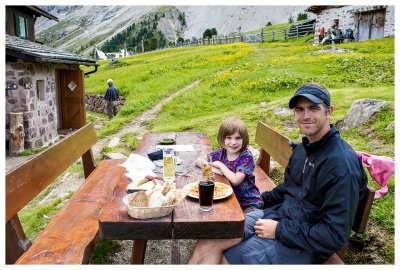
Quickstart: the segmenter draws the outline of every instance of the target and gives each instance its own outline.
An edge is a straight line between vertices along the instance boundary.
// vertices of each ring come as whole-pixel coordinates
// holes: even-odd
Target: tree
[[[305,13],[299,13],[297,17],[297,21],[306,20],[308,17],[309,16]]]
[[[217,35],[218,34],[216,28],[213,28],[211,29],[212,35]]]
[[[203,38],[210,37],[208,38],[213,38],[211,37],[215,34],[216,36],[217,32],[215,28],[211,28],[213,29],[206,29],[204,33],[203,34]]]
[[[156,50],[158,47],[158,42],[157,38],[151,38],[149,42],[148,49],[149,51]]]
[[[178,37],[177,41],[178,45],[179,43],[183,43],[184,42],[184,38],[182,37]]]
[[[290,15],[288,21],[288,23],[293,23],[294,21],[293,17],[294,16]]]
[[[273,24],[269,21],[266,26],[271,26]]]

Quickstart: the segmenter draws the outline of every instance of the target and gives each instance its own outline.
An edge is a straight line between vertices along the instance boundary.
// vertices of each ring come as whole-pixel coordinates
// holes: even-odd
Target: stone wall
[[[6,113],[5,117],[6,127],[6,141],[9,141],[9,129],[10,125],[9,112],[22,112],[24,120],[24,133],[25,131],[24,144],[24,148],[37,148],[52,142],[58,138],[57,128],[59,128],[59,119],[57,105],[56,69],[66,69],[66,65],[61,64],[41,63],[33,63],[20,60],[16,62],[6,62]],[[42,101],[38,94],[37,83],[38,79],[43,83]]]
[[[395,21],[394,6],[346,6],[341,8],[324,9],[321,13],[317,15],[316,20],[314,42],[316,44],[318,44],[319,40],[318,38],[320,33],[321,28],[324,27],[325,31],[332,28],[335,19],[339,19],[339,24],[338,28],[342,30],[343,34],[346,29],[353,29],[353,35],[357,42],[358,30],[358,17],[360,13],[365,12],[381,9],[386,7],[386,12],[384,30],[384,37],[394,36],[395,30]]]
[[[86,94],[85,95],[86,110],[94,111],[99,113],[106,114],[107,114],[107,103],[104,99],[104,95]],[[125,102],[125,99],[122,95],[118,100],[118,109],[123,106]]]

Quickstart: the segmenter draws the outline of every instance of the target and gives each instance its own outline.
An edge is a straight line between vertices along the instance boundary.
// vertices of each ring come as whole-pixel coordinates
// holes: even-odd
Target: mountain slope
[[[168,6],[39,6],[60,19],[59,24],[39,16],[35,24],[37,39],[50,46],[68,51],[85,55],[92,51],[94,45],[99,46],[104,42],[125,29],[133,23],[137,24],[149,18],[156,12],[165,12],[165,16],[160,19],[157,25],[157,30],[161,31],[168,40],[175,42],[180,35],[185,39],[199,38],[207,28],[216,28],[219,34],[225,35],[234,32],[238,32],[239,25],[242,32],[259,29],[269,22],[275,24],[287,22],[290,16],[296,18],[298,13],[303,13],[307,6],[178,6],[174,7]],[[179,15],[184,16],[186,20],[185,24],[178,20]],[[314,14],[308,14],[310,18]]]

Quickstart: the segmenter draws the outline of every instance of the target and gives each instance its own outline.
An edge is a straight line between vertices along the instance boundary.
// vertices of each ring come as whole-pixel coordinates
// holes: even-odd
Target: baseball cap
[[[293,97],[290,99],[289,104],[289,108],[291,109],[295,107],[299,96],[302,96],[317,104],[325,103],[326,105],[330,106],[330,97],[326,93],[316,86],[308,85],[304,85],[299,88],[296,91]]]
[[[113,80],[112,79],[108,79],[107,84],[109,85],[113,85]]]

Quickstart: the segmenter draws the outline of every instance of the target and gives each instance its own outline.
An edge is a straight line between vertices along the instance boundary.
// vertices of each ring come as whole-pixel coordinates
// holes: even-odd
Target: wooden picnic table
[[[135,240],[132,254],[131,263],[143,263],[147,240],[171,239],[171,263],[179,263],[179,248],[177,239],[206,239],[237,238],[243,236],[244,226],[244,215],[234,194],[224,199],[214,200],[213,209],[209,212],[203,212],[199,210],[199,204],[197,199],[187,197],[177,205],[171,214],[164,217],[148,219],[135,219],[130,217],[122,200],[127,193],[126,188],[131,181],[128,177],[122,174],[114,190],[114,198],[104,209],[99,218],[100,237],[104,239],[117,240]],[[156,151],[156,147],[160,138],[175,138],[177,145],[193,145],[195,151],[182,151],[176,152],[177,157],[182,160],[182,164],[178,165],[177,171],[184,172],[176,175],[176,185],[178,189],[183,188],[186,184],[197,181],[201,171],[195,164],[195,159],[212,151],[211,143],[206,133],[192,132],[179,132],[177,133],[146,133],[134,153],[147,157],[147,154]],[[216,181],[229,184],[228,178],[216,174]],[[112,170],[118,170],[125,160],[121,160]],[[163,172],[160,167],[159,172]]]

